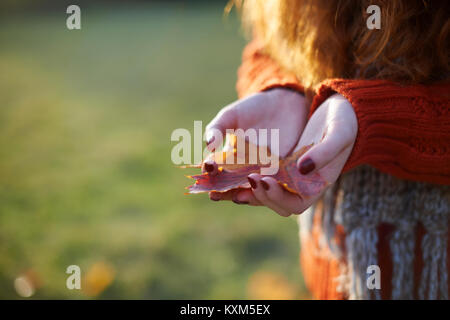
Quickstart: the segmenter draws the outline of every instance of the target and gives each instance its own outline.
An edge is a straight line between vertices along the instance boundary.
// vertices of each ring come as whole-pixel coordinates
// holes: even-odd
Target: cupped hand
[[[306,145],[314,143],[312,147],[298,159],[297,166],[300,172],[305,175],[317,172],[330,184],[334,183],[341,173],[342,169],[351,153],[357,134],[357,118],[351,105],[342,95],[336,94],[329,98],[317,109],[309,120],[294,151]],[[314,203],[323,193],[325,189],[315,196],[307,198],[302,198],[283,189],[276,180],[268,176],[264,177],[258,174],[252,174],[248,177],[252,188],[237,192],[232,195],[236,203],[247,203],[251,205],[263,205],[270,208],[282,216],[288,216],[301,213]],[[223,197],[231,197],[226,193]]]
[[[211,122],[207,125],[206,130],[207,144],[211,151],[214,149],[215,142],[213,138],[215,132],[219,132],[224,136],[227,129],[239,129],[246,130],[251,128],[256,129],[267,129],[269,133],[271,129],[279,129],[279,143],[277,147],[280,158],[290,154],[296,146],[306,124],[308,112],[308,108],[306,104],[306,100],[302,94],[289,89],[277,88],[263,92],[254,94],[233,103],[223,108]],[[234,190],[227,193],[218,193],[214,192],[210,193],[211,200],[233,200],[238,203],[241,202],[237,199],[242,197],[246,199],[253,194],[248,188],[247,190]],[[202,165],[202,170],[208,172],[213,175],[217,173],[217,164],[211,161],[207,161]],[[270,143],[271,139],[268,139],[268,147],[272,149]],[[252,196],[252,203],[256,203],[256,199]],[[251,141],[256,145],[259,141]],[[242,200],[243,203],[248,200]]]

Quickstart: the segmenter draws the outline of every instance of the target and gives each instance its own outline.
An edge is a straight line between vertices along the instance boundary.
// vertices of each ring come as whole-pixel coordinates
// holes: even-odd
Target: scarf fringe
[[[447,260],[447,250],[448,228],[449,220],[450,216],[448,204],[450,197],[448,194],[442,193],[440,189],[436,188],[428,187],[426,191],[426,198],[423,203],[424,213],[420,216],[420,220],[426,229],[426,233],[422,240],[422,248],[424,267],[422,272],[421,281],[419,289],[419,299],[448,299],[448,274],[446,262]]]
[[[394,226],[389,242],[393,266],[391,299],[414,299],[414,264],[417,226],[420,221],[425,228],[426,232],[421,243],[424,265],[421,276],[418,295],[420,299],[448,299],[448,277],[447,254],[448,227],[450,220],[450,187],[438,186],[422,183],[401,180],[380,172],[368,166],[362,166],[340,178],[324,195],[322,202],[321,219],[323,234],[320,243],[330,249],[332,255],[342,261],[342,274],[337,278],[339,289],[345,292],[349,299],[381,299],[381,290],[368,288],[367,281],[368,277],[367,268],[372,265],[378,265],[378,233],[377,226],[381,223],[388,223]],[[313,215],[318,210],[312,209],[307,219],[300,216],[299,221],[303,221],[302,234],[310,233],[312,227]],[[337,224],[342,225],[346,233],[345,244],[338,245],[335,240],[336,228]]]

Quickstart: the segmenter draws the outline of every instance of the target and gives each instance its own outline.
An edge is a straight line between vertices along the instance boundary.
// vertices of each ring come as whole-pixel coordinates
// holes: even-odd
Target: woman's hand
[[[223,108],[211,122],[206,126],[206,134],[208,146],[214,145],[212,138],[215,130],[220,131],[224,136],[227,129],[241,129],[246,130],[250,128],[257,129],[269,129],[279,129],[279,142],[278,149],[280,157],[284,157],[292,152],[296,146],[306,124],[308,110],[304,96],[301,94],[292,90],[280,88],[276,88],[271,90],[255,94],[235,102]],[[209,197],[213,200],[232,200],[237,203],[243,203],[249,201],[248,197],[252,197],[252,203],[256,202],[250,189],[245,190],[235,190],[225,193],[212,192]],[[202,170],[213,174],[217,174],[217,165],[213,162],[204,162]],[[271,139],[268,139],[270,149],[270,143]],[[252,142],[257,144],[257,140]]]
[[[307,175],[318,171],[323,178],[330,183],[334,183],[337,179],[352,150],[357,134],[357,118],[351,105],[342,95],[336,94],[329,98],[317,109],[308,122],[297,146],[296,150],[312,143],[315,145],[298,159],[297,166],[302,174]],[[323,194],[324,190],[316,196],[304,199],[285,190],[272,177],[263,177],[258,174],[252,174],[248,176],[252,189],[252,194],[244,193],[239,194],[238,202],[246,202],[253,205],[264,205],[275,211],[282,216],[289,216],[294,213],[298,214],[303,212]]]

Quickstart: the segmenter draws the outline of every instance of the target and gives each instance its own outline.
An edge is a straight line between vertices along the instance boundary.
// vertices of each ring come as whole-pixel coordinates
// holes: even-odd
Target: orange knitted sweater
[[[402,179],[446,185],[450,185],[450,82],[428,85],[416,85],[404,86],[389,81],[379,80],[329,79],[322,82],[315,94],[310,110],[310,115],[329,97],[336,92],[342,95],[353,105],[358,121],[358,133],[353,150],[344,168],[344,172],[363,164],[371,165],[380,171]],[[244,50],[242,64],[238,71],[237,91],[240,97],[277,87],[282,87],[304,92],[301,82],[292,74],[281,69],[278,64],[267,55],[263,53],[259,44],[253,40]],[[337,292],[334,278],[339,275],[338,262],[315,257],[312,253],[322,232],[319,228],[315,228],[313,239],[301,251],[301,260],[305,281],[316,299],[339,299],[344,297]],[[390,227],[381,225],[379,229],[379,252],[388,250],[386,243]],[[388,271],[382,275],[382,298],[389,298],[390,275]],[[383,270],[392,270],[392,264],[387,254],[381,254],[379,263]],[[420,271],[422,263],[419,258],[415,265],[416,278]],[[337,237],[343,239],[345,230],[339,230]],[[423,237],[423,230],[419,229],[418,238]],[[450,250],[446,256],[450,258]]]

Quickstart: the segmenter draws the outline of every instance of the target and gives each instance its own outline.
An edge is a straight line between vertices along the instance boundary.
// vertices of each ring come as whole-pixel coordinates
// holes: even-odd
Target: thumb
[[[301,174],[305,175],[321,169],[327,165],[332,161],[343,151],[348,147],[351,146],[354,140],[351,130],[347,130],[344,126],[339,128],[335,125],[326,130],[328,131],[322,141],[315,145],[298,159],[297,166]]]
[[[235,129],[236,125],[236,113],[231,104],[230,106],[222,109],[206,127],[205,133],[205,137],[207,146],[210,151],[214,151],[217,147],[221,145],[227,129]]]

